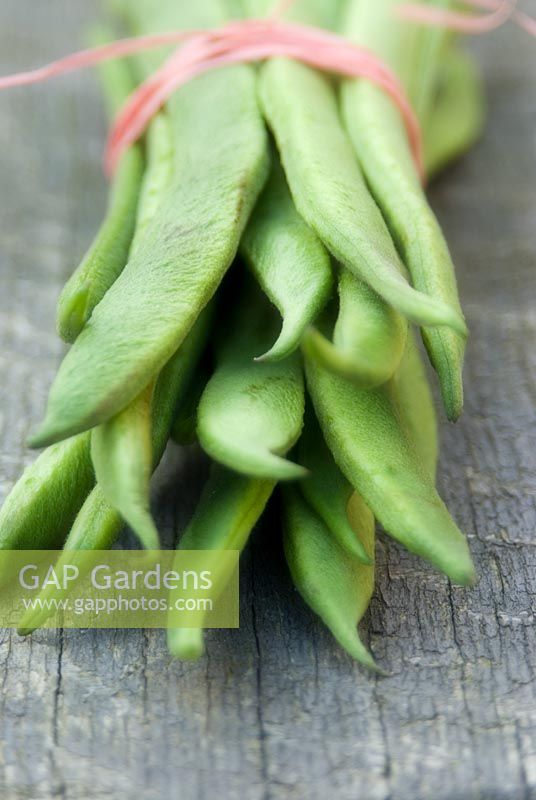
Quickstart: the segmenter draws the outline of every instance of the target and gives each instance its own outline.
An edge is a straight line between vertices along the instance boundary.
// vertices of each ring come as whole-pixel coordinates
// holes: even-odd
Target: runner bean
[[[339,277],[339,313],[334,329],[332,343],[315,328],[309,330],[304,342],[305,349],[313,355],[328,369],[354,382],[362,388],[372,388],[386,382],[393,375],[399,364],[403,354],[407,335],[407,322],[393,309],[387,306],[375,292],[343,267]]]
[[[374,586],[374,566],[364,564],[339,546],[327,529],[324,523],[307,504],[295,488],[286,487],[284,498],[285,523],[284,532],[284,545],[286,558],[294,583],[307,603],[320,617],[343,648],[356,660],[373,671],[382,672],[359,638],[357,625],[368,607]],[[356,496],[352,498],[352,523],[358,531],[371,560],[374,553],[374,518],[366,506]]]
[[[329,255],[320,241],[296,211],[276,154],[272,173],[247,226],[241,245],[242,254],[265,293],[278,309],[283,319],[283,328],[275,344],[262,356],[262,360],[278,360],[286,357],[299,346],[305,331],[325,305],[330,296],[333,280]]]
[[[288,182],[298,211],[323,241],[334,256],[390,305],[418,324],[429,326],[450,326],[464,336],[466,327],[458,310],[442,300],[422,293],[411,287],[403,275],[404,269],[381,214],[370,194],[357,163],[350,143],[340,125],[336,98],[327,79],[300,63],[273,58],[260,69],[260,98],[265,114],[277,141]]]
[[[341,88],[342,113],[349,134],[370,188],[386,219],[398,248],[410,272],[414,286],[420,292],[448,306],[461,321],[462,314],[459,302],[453,265],[448,248],[438,223],[424,195],[409,147],[406,133],[399,113],[385,93],[366,81],[346,81]],[[403,49],[405,23],[393,24],[394,0],[350,0],[344,33],[357,42],[373,49],[396,69],[402,70],[406,61],[414,54]],[[465,331],[463,325],[423,327],[423,336],[431,361],[439,376],[444,405],[449,419],[455,420],[461,412],[463,404],[462,370],[465,345]]]
[[[194,515],[179,544],[179,550],[197,550],[201,551],[236,550],[242,551],[254,526],[260,517],[275,487],[275,482],[244,477],[231,472],[217,465],[214,465]],[[195,660],[203,654],[203,629],[191,628],[176,629],[171,627],[168,631],[168,647],[172,655],[185,660]],[[229,578],[228,573],[222,568],[219,572],[216,565],[216,571],[212,570],[213,589],[211,593],[211,598],[214,602]],[[209,562],[214,565],[213,558]]]
[[[268,163],[267,135],[258,109],[253,68],[246,66],[235,66],[208,73],[177,91],[168,106],[174,130],[175,164],[173,181],[160,210],[149,226],[124,270],[96,308],[90,321],[67,355],[51,389],[46,420],[32,440],[33,446],[42,446],[90,428],[111,418],[138,396],[179,347],[201,311],[213,295],[235,255],[245,224],[267,177]],[[191,19],[194,8],[174,3],[176,28],[182,23],[181,10]],[[220,7],[216,0],[202,4],[205,12],[208,6]]]
[[[165,367],[156,384],[153,402],[153,471],[157,467],[165,450],[172,424],[179,404],[191,380],[192,374],[204,348],[209,334],[213,308],[212,303],[201,315],[180,349]],[[69,550],[105,550],[112,546],[123,526],[123,520],[120,513],[108,502],[100,486],[97,485],[90,493],[75,519],[73,525],[64,545],[65,553],[60,556],[57,563],[58,570],[69,561]],[[30,633],[42,623],[43,616],[28,614],[21,623],[21,632]],[[87,464],[91,464],[89,456],[89,438],[86,434],[88,451]]]
[[[99,486],[109,502],[136,533],[146,548],[157,549],[159,543],[157,531],[149,511],[150,480],[152,472],[152,407],[154,381],[128,406],[113,417],[91,431],[91,454]],[[172,176],[172,144],[170,124],[165,114],[161,112],[152,124],[148,135],[147,152],[147,167],[144,177],[139,204],[137,222],[131,249],[134,253],[146,230],[160,209]]]
[[[399,410],[390,384],[368,391],[358,389],[350,383],[326,371],[314,359],[306,358],[307,383],[323,433],[339,468],[369,506],[386,531],[412,551],[422,556],[448,575],[454,583],[469,584],[474,580],[474,569],[465,538],[451,518],[436,490],[432,479],[414,445],[401,425]]]
[[[72,343],[84,328],[94,309],[120,274],[128,260],[129,251],[134,233],[139,196],[144,167],[142,145],[133,145],[122,157],[112,184],[109,206],[106,218],[88,252],[65,286],[58,301],[57,326],[60,336],[67,342]],[[109,99],[110,116],[113,116],[135,87],[131,72],[124,60],[109,61],[101,67],[104,85]]]
[[[437,421],[434,402],[425,367],[414,336],[412,332],[408,338],[405,355],[393,380],[393,388],[400,411],[403,425],[409,438],[413,443],[428,475],[432,477],[435,482],[439,449]]]
[[[134,531],[146,549],[159,549],[159,537],[149,509],[149,495],[153,461],[151,428],[152,404],[154,387],[152,383],[135,401],[113,418],[94,429],[91,433],[91,454],[98,485],[108,501],[121,515],[124,520]]]
[[[66,441],[49,447],[24,472],[9,494],[0,511],[0,549],[54,549],[62,545],[85,498],[94,485],[95,479],[89,453],[90,443],[89,434],[82,434]]]
[[[293,354],[283,361],[273,362],[255,362],[253,357],[266,351],[272,339],[274,327],[268,305],[254,286],[254,291],[247,290],[239,295],[236,312],[228,322],[218,354],[218,364],[202,395],[198,411],[198,438],[203,449],[215,460],[231,469],[249,476],[266,479],[287,480],[301,477],[306,473],[303,468],[285,459],[285,455],[298,439],[302,430],[304,407],[304,391],[302,371],[298,354]]]
[[[146,168],[142,183],[134,238],[132,243],[131,254],[135,252],[137,245],[142,241],[148,227],[157,215],[171,183],[173,176],[173,139],[171,126],[167,113],[161,112],[153,121],[150,126],[146,138]]]

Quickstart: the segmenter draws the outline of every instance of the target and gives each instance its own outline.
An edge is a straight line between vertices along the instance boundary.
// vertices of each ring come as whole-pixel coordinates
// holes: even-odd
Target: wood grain
[[[486,140],[433,188],[432,197],[452,245],[472,335],[468,354],[466,414],[456,427],[444,425],[441,488],[456,517],[469,536],[481,580],[473,590],[458,590],[384,537],[378,547],[379,583],[363,632],[390,677],[379,679],[364,673],[340,652],[293,591],[281,556],[279,521],[273,514],[264,524],[242,562],[242,629],[208,636],[208,657],[193,666],[170,661],[161,632],[41,632],[24,641],[10,631],[1,633],[0,794],[8,799],[200,798],[383,800],[536,799],[536,538],[536,266],[536,112],[536,51],[533,41],[511,28],[480,40],[476,46],[489,86],[490,118]],[[54,333],[54,308],[59,288],[89,243],[104,208],[105,186],[99,165],[105,127],[94,76],[81,75],[0,96],[0,437],[0,494],[2,498],[32,455],[24,449],[24,438],[43,413],[46,392],[63,351]],[[0,70],[4,72],[38,63],[78,46],[97,8],[93,0],[2,0],[0,7]],[[196,461],[174,455],[160,472],[155,502],[161,528],[170,536],[174,523],[184,524],[200,482]]]

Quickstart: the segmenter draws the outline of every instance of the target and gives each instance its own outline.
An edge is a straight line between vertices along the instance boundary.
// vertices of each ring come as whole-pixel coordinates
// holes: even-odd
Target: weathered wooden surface
[[[433,190],[433,197],[452,244],[472,333],[467,370],[467,411],[460,425],[445,428],[441,486],[455,514],[469,536],[481,578],[474,590],[458,590],[383,537],[378,547],[379,583],[364,631],[379,662],[393,673],[383,680],[366,674],[341,653],[292,591],[281,557],[277,519],[268,520],[243,562],[242,629],[209,636],[207,658],[194,666],[170,662],[160,632],[41,632],[26,640],[4,631],[1,642],[0,796],[13,799],[192,798],[336,798],[340,800],[456,800],[460,798],[536,798],[535,598],[536,594],[536,386],[535,86],[536,50],[529,37],[508,29],[477,44],[490,88],[490,125],[486,140]],[[2,498],[30,456],[22,444],[31,425],[41,417],[47,389],[62,351],[54,333],[54,306],[59,287],[87,245],[102,213],[105,189],[99,166],[104,130],[97,90],[92,76],[76,77],[0,96],[0,253],[1,435],[0,494]],[[0,7],[0,70],[4,72],[46,59],[76,46],[97,5],[90,0],[2,0]],[[197,483],[190,467],[169,463],[160,478],[161,527],[171,530],[177,506],[184,519]]]

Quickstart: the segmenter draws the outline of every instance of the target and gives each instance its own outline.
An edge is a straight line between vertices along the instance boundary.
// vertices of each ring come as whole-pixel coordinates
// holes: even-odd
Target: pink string
[[[532,18],[524,12],[517,10],[515,10],[512,15],[512,20],[520,27],[531,35],[536,37],[536,19]],[[464,0],[467,4],[478,8],[482,8],[490,10],[497,9],[500,0]]]
[[[189,38],[196,33],[204,33],[204,31],[190,31],[188,32],[173,32],[121,40],[78,52],[62,58],[40,68],[3,77],[0,77],[0,90],[25,85],[40,83],[61,75],[96,65],[105,61],[128,56],[142,51],[179,43]]]
[[[465,0],[466,5],[487,10],[491,13],[479,15],[462,13],[436,7],[426,6],[419,3],[409,3],[400,5],[396,9],[397,16],[426,25],[443,27],[469,34],[482,34],[493,30],[503,25],[511,19],[519,26],[532,35],[536,37],[536,21],[524,13],[517,10],[517,0]]]
[[[380,87],[389,95],[400,111],[406,127],[412,153],[420,176],[424,179],[421,132],[417,118],[397,77],[373,52],[352,43],[340,36],[318,28],[280,21],[272,16],[268,19],[233,22],[218,29],[201,31],[193,30],[127,39],[73,54],[38,69],[0,78],[0,89],[43,82],[51,78],[100,63],[107,60],[126,56],[140,51],[177,43],[183,44],[162,66],[132,94],[118,115],[110,133],[105,153],[105,166],[108,174],[112,174],[124,150],[140,137],[153,117],[177,89],[197,76],[228,64],[256,62],[279,56],[291,58],[323,71],[346,77],[365,78]],[[279,15],[292,4],[293,0],[282,0],[275,9]]]
[[[108,172],[113,170],[122,152],[144,132],[148,122],[173,92],[192,78],[213,68],[233,63],[260,61],[273,56],[284,56],[296,59],[311,66],[349,77],[367,77],[387,92],[398,106],[406,122],[411,148],[421,173],[421,142],[419,125],[401,86],[397,79],[375,55],[333,34],[304,26],[272,22],[251,21],[243,23],[233,23],[215,36],[198,36],[189,41],[188,45],[174,54],[163,67],[136,90],[118,116],[110,135],[106,152],[106,164]]]

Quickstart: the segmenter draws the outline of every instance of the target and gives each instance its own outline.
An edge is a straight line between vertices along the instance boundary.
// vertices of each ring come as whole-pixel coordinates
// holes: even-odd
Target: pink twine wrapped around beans
[[[0,78],[0,89],[37,83],[108,60],[167,45],[181,43],[181,47],[131,95],[115,120],[108,139],[105,156],[106,174],[113,173],[123,152],[142,135],[152,118],[176,90],[197,76],[228,64],[258,62],[274,57],[288,57],[323,71],[350,78],[365,78],[383,89],[398,107],[405,124],[412,153],[420,176],[424,179],[422,140],[419,123],[401,84],[396,76],[378,56],[338,35],[318,28],[282,21],[276,18],[293,3],[288,0],[279,4],[269,18],[232,22],[218,29],[181,31],[121,40],[95,48],[78,52],[35,70]]]
[[[38,69],[0,78],[0,89],[37,83],[109,60],[172,44],[182,44],[161,67],[132,94],[116,118],[108,138],[105,155],[106,174],[112,174],[125,150],[142,135],[153,117],[177,89],[201,74],[229,64],[259,62],[274,57],[288,57],[326,72],[349,78],[364,78],[374,83],[389,95],[399,110],[406,127],[410,146],[419,174],[424,181],[422,138],[419,123],[403,88],[397,77],[376,54],[333,33],[314,27],[281,21],[280,17],[296,0],[281,0],[268,18],[232,22],[218,29],[181,31],[126,39],[75,53]],[[517,0],[467,0],[467,5],[488,10],[486,15],[470,15],[419,4],[403,4],[396,8],[397,15],[421,24],[442,26],[468,33],[482,33],[498,27],[511,19],[530,33],[536,36],[536,21],[516,9]]]

